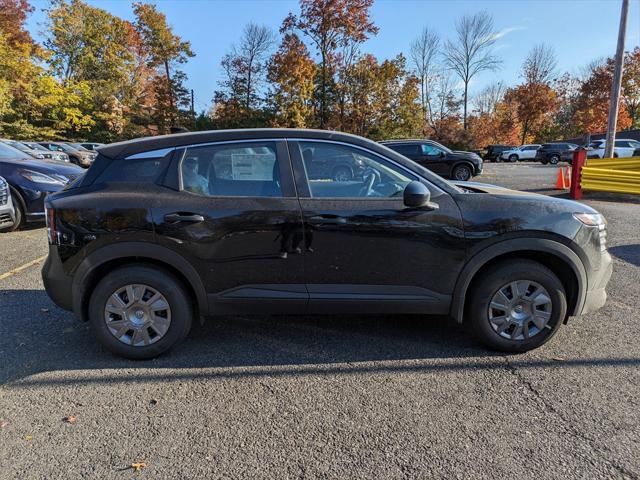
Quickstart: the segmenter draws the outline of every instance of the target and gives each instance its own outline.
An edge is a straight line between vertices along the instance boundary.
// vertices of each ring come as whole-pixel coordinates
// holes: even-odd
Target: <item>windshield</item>
[[[19,150],[4,143],[0,143],[0,159],[20,159],[25,158],[25,154]]]

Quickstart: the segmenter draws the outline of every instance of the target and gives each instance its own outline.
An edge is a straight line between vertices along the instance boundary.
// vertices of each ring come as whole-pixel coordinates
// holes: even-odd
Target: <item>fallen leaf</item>
[[[27,435],[23,438],[27,441],[31,441],[33,438],[33,436],[31,435]]]
[[[64,423],[75,424],[77,420],[77,416],[73,415],[69,415],[69,416],[63,418]]]
[[[8,424],[8,422],[6,420],[2,419],[0,419],[0,429],[1,429],[5,428]]]
[[[151,399],[150,402],[150,404],[154,406],[157,405],[158,401],[159,400],[153,399]]]
[[[561,362],[567,360],[563,357],[559,357],[559,356],[557,357],[553,357],[554,362],[555,361],[557,361]]]
[[[139,471],[143,468],[147,468],[147,464],[143,462],[135,462],[131,464],[131,468],[135,470],[134,471],[138,472]]]

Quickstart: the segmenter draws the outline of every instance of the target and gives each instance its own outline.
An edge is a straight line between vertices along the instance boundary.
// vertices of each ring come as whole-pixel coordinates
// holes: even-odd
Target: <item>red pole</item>
[[[580,147],[573,152],[572,167],[571,178],[570,195],[572,199],[579,200],[582,198],[581,180],[581,171],[586,161],[586,148]]]

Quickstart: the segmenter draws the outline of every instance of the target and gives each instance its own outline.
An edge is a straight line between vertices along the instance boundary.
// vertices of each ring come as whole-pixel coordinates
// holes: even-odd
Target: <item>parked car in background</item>
[[[605,304],[607,283],[611,274],[611,258],[606,249],[606,221],[596,210],[577,202],[470,182],[449,182],[393,150],[364,138],[332,131],[272,129],[201,132],[142,139],[101,147],[99,157],[82,179],[46,199],[49,254],[42,271],[45,289],[56,304],[89,321],[93,334],[110,351],[129,358],[152,358],[184,339],[196,318],[229,313],[401,313],[449,315],[468,326],[488,347],[519,353],[545,344],[570,317],[593,311]],[[302,153],[310,149],[317,158],[339,156],[358,158],[367,166],[362,179],[345,181],[309,178],[309,158]]]
[[[614,146],[614,157],[633,157],[636,149],[640,148],[640,142],[632,139],[616,139]],[[587,158],[604,158],[606,139],[592,141],[588,148],[587,154]]]
[[[44,220],[44,199],[47,194],[59,191],[69,182],[75,180],[85,171],[81,168],[71,164],[50,160],[37,160],[12,147],[0,143],[0,174],[8,183],[13,205],[15,209],[15,222],[13,228],[17,229],[23,227],[27,222]]]
[[[538,144],[528,144],[509,150],[505,150],[500,154],[499,161],[508,161],[512,162],[521,161],[527,161],[534,160],[538,149],[542,145]]]
[[[421,140],[393,140],[380,142],[381,144],[414,161],[420,165],[443,177],[457,180],[466,181],[473,177],[481,174],[483,169],[483,162],[481,157],[476,153],[461,151],[453,151],[437,142],[430,140]]]
[[[31,142],[23,141],[19,143],[21,143],[32,149],[37,151],[43,155],[45,159],[48,159],[65,162],[70,162],[69,156],[65,153],[61,151],[52,151],[48,149],[36,142]]]
[[[578,148],[578,145],[570,143],[559,142],[555,143],[550,143],[544,144],[536,151],[535,160],[540,162],[543,164],[550,164],[554,165],[562,161],[572,162],[573,151]]]
[[[14,208],[8,184],[4,178],[0,176],[0,232],[6,232],[14,229],[15,219],[15,208]]]
[[[489,145],[486,148],[486,153],[483,158],[492,162],[496,162],[499,158],[502,153],[507,150],[512,150],[516,148],[515,146],[504,145],[501,144]]]
[[[87,168],[92,164],[97,154],[83,148],[82,150],[75,148],[64,142],[38,142],[43,146],[53,151],[64,152],[69,156],[71,162],[82,167]]]
[[[43,154],[27,146],[20,142],[8,139],[0,139],[0,143],[1,142],[8,145],[26,154],[33,158],[40,159],[44,159],[45,157]]]
[[[99,147],[105,145],[102,143],[94,143],[89,142],[85,143],[80,143],[81,146],[89,150],[93,151],[97,149]]]

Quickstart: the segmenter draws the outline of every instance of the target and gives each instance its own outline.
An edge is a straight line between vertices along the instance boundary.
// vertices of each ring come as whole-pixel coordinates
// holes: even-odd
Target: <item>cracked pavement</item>
[[[185,343],[154,361],[135,362],[114,357],[100,347],[83,324],[54,306],[43,291],[37,265],[0,281],[0,478],[368,478],[640,478],[640,343],[637,338],[640,297],[640,202],[636,199],[587,194],[584,201],[602,212],[609,221],[608,239],[615,266],[604,309],[569,322],[546,346],[523,355],[500,355],[481,348],[462,326],[440,318],[371,316],[221,318],[196,327]],[[543,190],[555,182],[556,168],[534,164],[487,164],[480,181],[524,189]],[[46,235],[42,227],[0,236],[0,274],[45,254]],[[138,473],[129,467],[134,461],[147,464]],[[78,418],[73,425],[62,420],[71,414]]]

